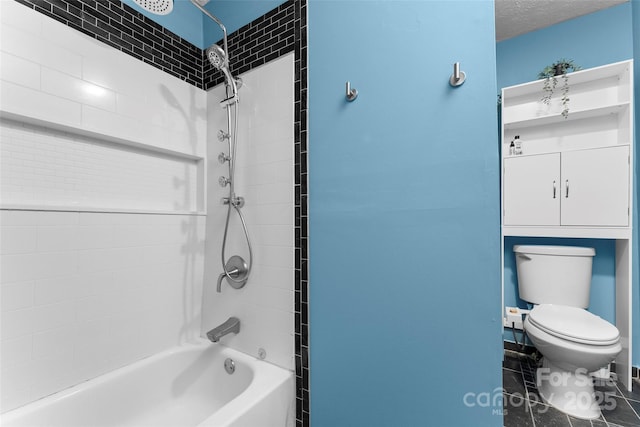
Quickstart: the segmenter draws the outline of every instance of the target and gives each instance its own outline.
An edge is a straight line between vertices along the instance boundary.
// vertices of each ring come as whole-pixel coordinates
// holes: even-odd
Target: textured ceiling
[[[510,38],[580,16],[623,3],[629,0],[495,0],[496,28],[496,42]]]

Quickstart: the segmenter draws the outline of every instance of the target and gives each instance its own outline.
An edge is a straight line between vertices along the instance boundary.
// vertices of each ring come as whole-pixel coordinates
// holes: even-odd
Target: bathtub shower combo
[[[240,332],[240,319],[232,317],[206,334],[208,339],[170,349],[0,415],[3,426],[28,426],[41,425],[70,427],[75,426],[217,426],[284,426],[293,424],[295,408],[293,372],[229,348],[215,345],[224,335]],[[226,30],[223,24],[195,0],[191,0],[194,6],[219,25],[224,34],[223,48],[215,44],[206,50],[206,57],[214,67],[225,75],[226,97],[220,102],[227,114],[227,129],[218,131],[218,140],[227,142],[228,154],[220,153],[218,159],[221,164],[228,163],[228,177],[220,177],[219,184],[230,189],[228,195],[221,200],[228,207],[222,243],[222,271],[217,282],[217,292],[221,292],[222,283],[225,279],[232,288],[239,289],[246,285],[252,269],[253,255],[245,220],[241,211],[245,200],[234,192],[235,159],[238,130],[238,91],[241,81],[232,76],[229,65]],[[235,211],[241,223],[248,251],[248,262],[237,254],[226,259],[225,252],[229,230],[229,221]],[[159,1],[143,0],[142,6],[156,5]]]

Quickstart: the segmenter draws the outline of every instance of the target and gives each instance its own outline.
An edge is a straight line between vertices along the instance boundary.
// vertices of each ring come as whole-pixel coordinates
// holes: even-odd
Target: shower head
[[[145,10],[158,15],[166,15],[172,12],[173,8],[173,0],[133,0],[134,2]]]
[[[200,10],[204,14],[212,20],[219,26],[223,33],[223,43],[224,49],[215,44],[206,49],[206,55],[213,67],[223,72],[225,76],[227,87],[231,87],[232,91],[232,97],[236,98],[238,87],[236,81],[231,74],[229,66],[229,62],[227,54],[228,50],[227,37],[227,32],[226,28],[218,18],[202,6],[209,0],[190,0],[192,4]]]
[[[210,63],[217,69],[228,68],[227,57],[226,52],[219,46],[215,44],[209,47],[206,51],[206,55]]]
[[[215,44],[206,49],[206,54],[207,58],[213,67],[223,72],[225,76],[227,85],[231,87],[233,96],[237,95],[237,86],[236,81],[233,77],[229,68],[228,58],[226,52],[219,46]]]

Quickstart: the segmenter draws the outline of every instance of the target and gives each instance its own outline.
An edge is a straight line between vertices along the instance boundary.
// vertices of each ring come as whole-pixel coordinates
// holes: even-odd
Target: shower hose
[[[229,281],[237,284],[241,284],[247,281],[251,272],[253,257],[251,244],[245,220],[241,210],[243,199],[236,196],[234,187],[235,177],[235,164],[238,130],[239,102],[237,92],[233,103],[229,102],[226,107],[227,113],[227,134],[228,150],[230,154],[228,162],[229,166],[229,197],[227,202],[228,207],[222,244],[221,258],[224,274]],[[232,208],[236,211],[240,220],[249,252],[249,257],[246,274],[241,274],[237,269],[231,270],[227,270],[226,259],[225,253],[229,229],[230,218],[232,213]],[[233,134],[231,132],[231,119],[232,114],[231,109],[231,105],[235,105],[234,124]]]

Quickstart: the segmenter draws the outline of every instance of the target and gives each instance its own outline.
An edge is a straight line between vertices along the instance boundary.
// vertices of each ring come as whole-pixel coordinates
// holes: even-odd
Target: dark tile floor
[[[622,389],[612,380],[598,380],[595,385],[596,392],[601,402],[602,416],[596,420],[582,420],[567,415],[543,403],[537,392],[535,376],[538,365],[536,361],[530,356],[507,351],[503,365],[503,375],[504,427],[640,427],[640,381],[635,378],[632,392]]]

